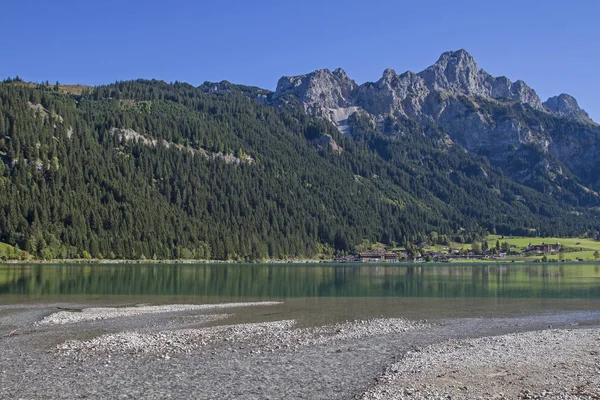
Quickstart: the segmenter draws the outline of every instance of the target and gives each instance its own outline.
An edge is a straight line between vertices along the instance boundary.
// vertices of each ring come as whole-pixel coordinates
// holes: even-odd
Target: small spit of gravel
[[[228,344],[236,351],[247,348],[251,353],[270,352],[278,350],[296,350],[303,346],[326,345],[335,342],[366,337],[406,332],[413,329],[425,327],[424,323],[407,321],[402,319],[373,319],[374,320],[348,322],[316,328],[295,329],[296,320],[288,320],[260,323],[252,323],[233,325],[225,325],[196,329],[165,330],[153,333],[147,333],[132,331],[103,335],[90,340],[69,340],[57,346],[59,354],[75,357],[79,362],[101,354],[149,354],[164,358],[176,354],[191,353],[208,346]]]
[[[201,329],[185,329],[169,331],[162,331],[155,333],[144,333],[132,331],[105,335],[86,341],[70,340],[56,347],[62,355],[74,355],[80,360],[95,356],[99,353],[112,354],[125,354],[150,353],[164,357],[169,354],[180,353],[189,353],[203,347],[216,342],[227,342],[236,343],[249,340],[256,336],[262,337],[269,336],[276,336],[285,329],[293,325],[295,321],[276,321],[278,322],[257,323],[226,326],[218,326]]]
[[[538,331],[459,341],[451,340],[406,353],[401,360],[388,368],[377,384],[355,398],[366,400],[397,399],[571,399],[600,399],[600,332],[596,329],[576,330],[556,330]]]
[[[326,344],[335,341],[357,339],[365,338],[364,337],[403,333],[410,330],[427,328],[428,324],[424,321],[411,321],[403,319],[393,318],[383,319],[357,320],[333,325],[310,329],[302,330],[294,334],[299,338],[303,345],[309,345]]]
[[[84,308],[80,312],[68,311],[60,311],[52,314],[46,317],[39,322],[40,325],[51,324],[67,324],[99,320],[122,317],[129,317],[144,314],[173,312],[190,311],[207,311],[228,308],[250,307],[257,306],[267,306],[281,304],[280,302],[266,302],[223,303],[219,304],[205,304],[201,305],[181,304],[154,306],[121,307],[117,308],[113,307],[106,307]]]

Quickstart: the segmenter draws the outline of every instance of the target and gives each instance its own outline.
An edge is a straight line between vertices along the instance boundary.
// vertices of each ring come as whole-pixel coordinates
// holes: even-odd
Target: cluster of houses
[[[551,254],[560,252],[561,248],[561,243],[549,244],[543,243],[540,245],[533,245],[529,244],[525,251],[526,254]]]
[[[388,251],[381,249],[377,249],[366,252],[360,252],[358,253],[336,258],[334,262],[365,262],[388,263],[395,263],[403,261],[423,262],[423,261],[446,262],[462,260],[506,259],[508,251],[493,251],[487,250],[479,254],[470,249],[466,251],[460,251],[456,250],[450,253],[446,252],[435,252],[437,251],[423,252],[419,257],[410,258],[406,252],[398,251]],[[552,254],[560,252],[561,248],[560,243],[550,244],[543,243],[540,245],[530,245],[520,254],[529,255]],[[512,249],[510,254],[517,254]]]
[[[443,252],[429,252],[417,257],[410,258],[406,252],[376,250],[339,257],[334,260],[335,262],[354,263],[352,262],[363,263],[371,262],[376,263],[395,263],[404,261],[421,262],[427,261],[442,262],[447,262],[465,259],[474,259],[505,258],[507,254],[503,253],[498,255],[476,254],[471,251],[460,255],[457,250],[454,254],[450,254]]]
[[[376,249],[368,252],[364,252],[356,254],[353,254],[337,258],[333,261],[338,262],[398,262],[408,259],[407,253],[403,252],[391,251],[387,251],[380,249]]]

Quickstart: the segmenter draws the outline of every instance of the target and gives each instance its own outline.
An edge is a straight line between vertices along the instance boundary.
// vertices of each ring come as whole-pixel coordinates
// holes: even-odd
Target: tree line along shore
[[[600,261],[600,241],[590,238],[577,238],[507,237],[496,235],[490,235],[483,240],[470,243],[461,243],[450,241],[446,237],[433,236],[424,242],[410,246],[390,248],[379,243],[370,243],[366,240],[355,246],[354,250],[334,257],[327,255],[311,258],[293,258],[273,259],[269,258],[254,260],[247,258],[242,258],[225,260],[184,258],[174,259],[147,258],[142,254],[137,259],[105,258],[92,257],[85,251],[72,258],[57,258],[47,259],[36,257],[16,246],[0,243],[0,261],[8,263],[26,262],[31,263],[194,263],[225,263],[248,262],[283,263],[352,262],[585,262]]]

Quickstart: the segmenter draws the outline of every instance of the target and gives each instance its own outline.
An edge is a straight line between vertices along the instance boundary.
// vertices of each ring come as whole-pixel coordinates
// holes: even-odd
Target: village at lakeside
[[[431,239],[407,248],[387,248],[380,244],[374,244],[362,243],[353,253],[335,258],[335,262],[347,263],[362,262],[387,263],[410,262],[536,262],[587,262],[600,260],[600,241],[590,238],[552,238],[530,237],[507,237],[499,235],[491,235],[480,242],[462,243],[446,241],[442,242]]]

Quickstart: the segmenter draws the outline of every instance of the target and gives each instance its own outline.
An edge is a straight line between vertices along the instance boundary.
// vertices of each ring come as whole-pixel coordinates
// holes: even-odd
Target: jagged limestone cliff
[[[513,82],[508,77],[493,77],[478,66],[474,58],[465,50],[444,52],[437,62],[419,73],[407,72],[400,74],[387,68],[379,80],[358,85],[340,69],[332,71],[325,69],[301,76],[281,78],[270,102],[278,107],[284,101],[299,101],[307,113],[333,121],[344,135],[353,135],[347,119],[354,113],[359,112],[368,115],[381,132],[389,133],[394,120],[408,118],[436,131],[442,130],[447,134],[446,143],[456,142],[468,150],[487,157],[518,181],[527,183],[542,175],[553,181],[560,177],[577,186],[580,182],[596,190],[600,190],[600,180],[591,172],[600,169],[600,129],[579,106],[574,98],[565,94],[550,98],[544,104],[534,90],[521,80]]]

